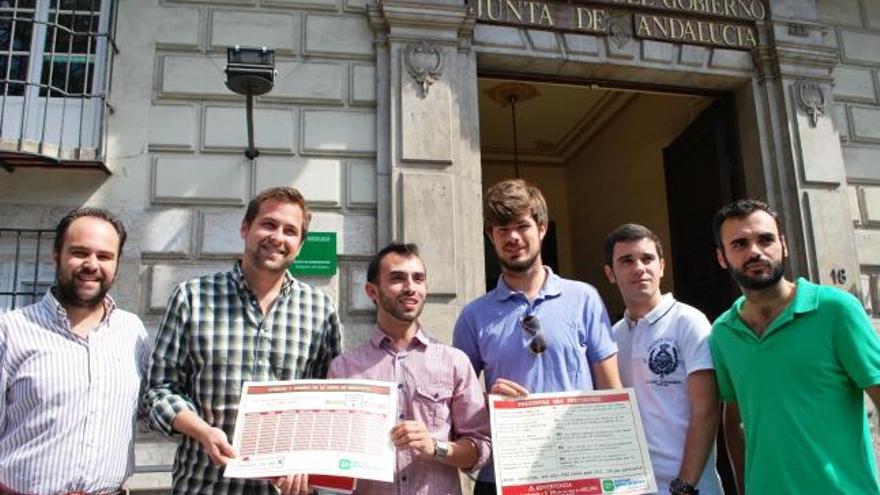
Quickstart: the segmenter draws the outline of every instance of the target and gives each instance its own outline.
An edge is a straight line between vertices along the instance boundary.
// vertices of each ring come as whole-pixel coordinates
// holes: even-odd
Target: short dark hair
[[[742,219],[757,211],[763,211],[770,215],[774,220],[779,234],[783,232],[780,218],[778,213],[775,209],[765,202],[757,199],[738,199],[720,208],[715,214],[713,221],[713,234],[716,247],[723,249],[723,245],[721,237],[721,228],[724,222],[731,218]]]
[[[303,212],[303,222],[300,235],[304,242],[312,216],[304,197],[295,187],[282,186],[266,188],[255,196],[248,204],[243,221],[246,224],[250,225],[256,217],[263,203],[271,200],[299,205]]]
[[[538,187],[522,179],[508,179],[495,184],[488,189],[484,198],[484,223],[487,231],[493,227],[500,226],[508,224],[524,214],[530,215],[537,225],[547,225],[549,221],[548,209],[545,198]]]
[[[367,281],[373,284],[377,284],[380,264],[383,258],[389,254],[394,253],[406,257],[420,257],[418,246],[413,243],[406,243],[392,242],[373,256],[369,263],[367,273]]]
[[[648,228],[642,225],[633,223],[627,223],[619,226],[612,231],[606,238],[604,242],[604,248],[605,262],[609,267],[613,267],[613,254],[614,246],[620,242],[632,242],[647,238],[655,243],[658,258],[663,259],[663,249],[661,240],[655,233]]]
[[[105,221],[111,224],[114,228],[119,238],[119,244],[117,257],[121,256],[123,247],[127,238],[127,232],[122,222],[114,215],[105,209],[92,207],[81,207],[71,211],[61,219],[55,229],[54,252],[57,254],[61,252],[67,232],[71,224],[76,220],[83,217],[94,217]]]

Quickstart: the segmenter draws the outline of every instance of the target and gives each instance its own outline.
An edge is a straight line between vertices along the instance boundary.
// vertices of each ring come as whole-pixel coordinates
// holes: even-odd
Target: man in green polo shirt
[[[714,227],[718,261],[729,272],[744,294],[715,321],[710,339],[721,400],[725,403],[724,428],[740,491],[750,495],[799,493],[834,494],[880,494],[866,415],[863,391],[867,392],[876,406],[880,401],[880,342],[858,299],[838,289],[816,285],[800,277],[795,283],[783,278],[783,263],[788,253],[776,211],[759,200],[738,200],[716,212]]]

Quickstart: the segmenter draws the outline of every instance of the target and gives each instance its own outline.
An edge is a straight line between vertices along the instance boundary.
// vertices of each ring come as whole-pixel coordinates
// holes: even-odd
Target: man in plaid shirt
[[[296,495],[309,493],[307,475],[295,474],[270,480],[243,480],[222,478],[223,466],[237,455],[229,442],[233,433],[243,381],[256,381],[324,378],[331,360],[341,352],[341,328],[335,306],[326,294],[293,278],[287,270],[297,254],[307,231],[311,215],[302,195],[294,188],[278,187],[264,190],[249,203],[241,228],[245,249],[242,259],[229,271],[190,280],[179,285],[172,295],[157,336],[147,391],[143,398],[152,426],[168,435],[182,436],[173,468],[173,494],[273,494]]]

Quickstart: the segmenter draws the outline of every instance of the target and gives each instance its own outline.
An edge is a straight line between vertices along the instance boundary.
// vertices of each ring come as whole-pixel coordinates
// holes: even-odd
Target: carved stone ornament
[[[609,20],[608,31],[611,38],[618,48],[622,48],[633,38],[631,24],[625,16],[611,16]]]
[[[825,96],[819,84],[815,81],[802,79],[795,82],[794,87],[796,98],[798,106],[810,117],[810,127],[816,127],[819,116],[825,115]]]
[[[441,52],[437,47],[422,40],[420,43],[407,45],[405,52],[404,61],[409,73],[414,79],[419,87],[419,98],[426,98],[430,86],[439,79],[442,73],[443,65],[443,56]]]

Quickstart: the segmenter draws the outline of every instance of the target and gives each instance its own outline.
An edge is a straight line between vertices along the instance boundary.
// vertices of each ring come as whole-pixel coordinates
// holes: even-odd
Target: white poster
[[[489,396],[497,495],[546,495],[643,494],[656,492],[656,484],[637,404],[633,389],[531,395],[521,400],[493,395]]]

